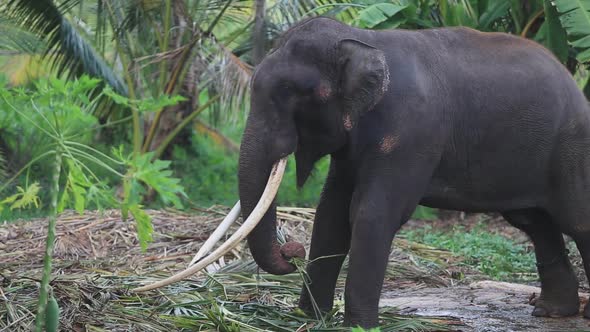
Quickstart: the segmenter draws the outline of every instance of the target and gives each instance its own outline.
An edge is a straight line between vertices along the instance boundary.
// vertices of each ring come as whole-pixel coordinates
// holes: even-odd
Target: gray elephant
[[[378,325],[378,304],[393,237],[419,204],[437,208],[479,212],[500,212],[509,223],[526,232],[534,244],[542,291],[532,315],[555,317],[575,315],[579,311],[578,283],[567,257],[562,233],[570,235],[575,241],[583,258],[586,271],[590,270],[590,111],[585,98],[568,72],[549,51],[532,41],[501,33],[484,33],[465,28],[377,31],[357,29],[327,18],[313,18],[297,25],[285,33],[278,45],[258,66],[252,81],[251,108],[241,146],[239,166],[239,194],[247,229],[233,240],[246,237],[254,259],[263,270],[277,275],[295,271],[289,258],[306,255],[303,247],[296,243],[278,244],[276,237],[276,212],[273,200],[284,163],[276,163],[294,152],[296,160],[298,185],[303,185],[318,158],[331,155],[331,165],[315,218],[307,271],[311,281],[309,293],[304,286],[299,305],[303,310],[311,310],[311,296],[322,311],[332,309],[335,284],[345,256],[349,255],[350,264],[345,287],[345,325],[373,327]],[[585,307],[584,316],[590,318],[590,306]],[[199,260],[201,267],[213,258]]]

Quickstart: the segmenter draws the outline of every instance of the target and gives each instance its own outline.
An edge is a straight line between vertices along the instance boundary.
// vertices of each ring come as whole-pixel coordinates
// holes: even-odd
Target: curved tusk
[[[190,263],[189,267],[193,265],[200,259],[211,251],[215,245],[223,236],[227,231],[232,224],[238,219],[241,211],[240,201],[238,201],[224,219],[201,247]]]
[[[238,230],[225,242],[209,255],[203,258],[194,265],[172,276],[158,282],[148,285],[132,289],[133,292],[139,292],[151,290],[165,286],[181,280],[190,276],[201,270],[218,259],[232,249],[252,231],[260,221],[272,203],[275,197],[281,182],[285,169],[287,158],[283,158],[273,165],[267,184],[259,201],[250,215]]]

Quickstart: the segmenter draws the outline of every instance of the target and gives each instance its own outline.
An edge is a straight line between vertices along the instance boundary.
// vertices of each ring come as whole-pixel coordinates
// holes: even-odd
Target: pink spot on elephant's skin
[[[349,131],[351,130],[353,126],[351,117],[349,113],[346,113],[343,117],[343,123],[345,130]]]
[[[379,149],[381,153],[386,154],[390,153],[398,144],[399,140],[398,136],[392,135],[388,135],[381,139],[379,146]]]
[[[326,102],[331,97],[332,93],[332,91],[330,85],[326,82],[322,82],[317,86],[316,91],[316,93],[321,102]]]

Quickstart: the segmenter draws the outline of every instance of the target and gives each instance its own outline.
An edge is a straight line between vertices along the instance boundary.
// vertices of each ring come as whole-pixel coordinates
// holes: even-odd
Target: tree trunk
[[[254,65],[258,65],[262,60],[266,52],[266,48],[267,40],[266,36],[265,13],[265,0],[255,0],[255,19],[253,35],[253,53],[252,59]]]

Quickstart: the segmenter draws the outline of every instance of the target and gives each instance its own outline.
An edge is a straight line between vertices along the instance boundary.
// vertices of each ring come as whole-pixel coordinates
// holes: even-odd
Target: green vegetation
[[[168,168],[170,162],[156,159],[153,152],[138,154],[127,152],[124,144],[108,150],[91,145],[93,134],[101,127],[89,111],[95,104],[87,96],[98,87],[99,81],[83,76],[78,79],[69,81],[58,79],[40,79],[29,89],[16,88],[12,89],[0,88],[0,108],[8,111],[0,113],[0,129],[5,139],[2,146],[13,155],[23,158],[12,161],[15,172],[0,185],[0,192],[14,192],[0,201],[0,211],[44,208],[49,213],[60,212],[69,207],[80,213],[89,208],[121,207],[125,211],[138,212],[146,194],[144,186],[152,188],[163,203],[173,205],[178,208],[182,207],[180,198],[184,196],[183,190]],[[147,98],[141,102],[141,109],[147,110],[157,108],[164,104],[176,103],[178,99],[165,97],[153,100]],[[151,234],[139,227],[139,236],[144,247]],[[114,195],[116,185],[121,185],[123,189],[120,199]],[[105,89],[106,93],[119,100],[128,100]],[[54,160],[59,161],[59,165],[55,165]]]
[[[121,208],[124,217],[130,213],[135,217],[140,244],[144,249],[151,238],[152,224],[144,208],[229,205],[237,200],[237,145],[249,104],[249,82],[256,62],[255,50],[266,52],[280,34],[298,21],[314,15],[330,16],[353,26],[370,29],[419,29],[450,26],[465,26],[484,31],[502,31],[535,40],[550,49],[575,77],[581,89],[590,97],[588,65],[590,58],[590,8],[586,2],[569,0],[508,1],[504,0],[239,0],[112,0],[90,1],[56,0],[10,0],[0,5],[0,72],[5,78],[0,79],[0,221],[46,215],[54,216],[67,208],[81,213],[87,209]],[[465,258],[465,263],[496,279],[515,278],[520,273],[533,273],[533,256],[521,246],[494,234],[485,233],[479,226],[468,232],[458,227],[450,234],[429,230],[407,232],[408,238],[446,249]],[[285,179],[278,196],[280,205],[315,206],[330,162],[327,157],[317,163],[314,174],[303,189],[295,188],[295,161],[290,157]],[[39,309],[41,315],[50,291],[47,286],[51,270],[51,239],[49,235],[46,256],[47,260]],[[436,217],[435,210],[419,207],[413,217],[427,219]],[[39,314],[37,330],[41,328],[42,318]],[[255,8],[266,9],[255,15]]]
[[[367,330],[359,327],[355,327],[357,328],[352,328],[351,332],[380,332],[383,331],[379,328],[375,328]]]
[[[0,25],[10,32],[0,37],[0,48],[8,51],[2,62],[11,65],[17,57],[28,57],[25,65],[6,70],[9,84],[22,86],[27,91],[35,91],[39,86],[26,68],[38,68],[38,75],[62,74],[72,78],[87,74],[100,78],[107,89],[90,91],[86,97],[93,105],[70,121],[82,127],[95,126],[99,123],[108,125],[93,132],[87,131],[85,139],[103,153],[109,153],[112,147],[122,145],[134,154],[154,152],[154,158],[171,159],[174,175],[181,179],[192,205],[231,204],[237,199],[236,176],[237,155],[219,145],[219,139],[211,139],[190,127],[194,119],[199,118],[205,126],[216,126],[230,140],[238,140],[243,126],[248,103],[248,83],[252,70],[253,33],[252,28],[253,2],[242,0],[224,2],[187,0],[99,2],[66,2],[10,0],[0,18]],[[588,76],[584,66],[588,54],[584,36],[590,35],[589,8],[577,1],[530,1],[525,5],[517,1],[472,0],[468,1],[378,0],[301,0],[292,6],[281,0],[268,1],[264,15],[266,34],[261,42],[267,50],[273,39],[297,20],[316,14],[328,15],[355,26],[372,29],[406,28],[411,29],[462,25],[485,31],[503,31],[531,38],[550,48],[576,76],[582,89],[586,89]],[[45,148],[36,129],[23,121],[11,122],[9,115],[0,126],[0,176],[13,174]],[[329,162],[326,157],[316,167],[315,175],[300,191],[294,184],[294,162],[290,162],[278,200],[279,204],[313,206],[317,203]],[[3,196],[14,194],[17,185],[26,188],[28,181],[39,183],[42,189],[50,182],[48,166],[41,164],[13,183]],[[35,211],[12,208],[0,211],[3,219],[44,214]],[[163,200],[150,194],[142,204],[153,207],[161,207]],[[430,219],[436,216],[432,210],[419,208],[414,217]],[[39,204],[47,214],[48,192],[41,189]],[[92,169],[102,180],[114,184],[112,174]],[[193,23],[194,29],[174,26],[175,22]],[[91,201],[89,208],[100,207]],[[41,58],[43,50],[52,50]],[[54,71],[45,64],[55,64]],[[21,140],[16,147],[15,137]],[[150,103],[153,109],[145,111]]]
[[[0,90],[0,101],[3,108],[10,110],[1,117],[2,127],[11,129],[13,123],[21,123],[20,134],[13,142],[5,141],[4,145],[14,150],[33,137],[38,138],[37,144],[25,147],[34,156],[0,187],[0,193],[22,174],[28,173],[36,164],[46,168],[51,181],[48,185],[49,203],[49,219],[35,330],[57,330],[59,308],[55,299],[49,297],[53,250],[55,243],[56,218],[67,206],[82,214],[88,206],[87,202],[92,201],[99,207],[103,202],[120,206],[125,220],[130,212],[135,219],[138,238],[143,251],[152,239],[151,217],[142,209],[141,202],[145,199],[145,185],[157,192],[164,203],[181,207],[179,196],[184,194],[183,189],[168,167],[171,162],[154,159],[154,152],[126,154],[122,146],[112,150],[112,156],[97,150],[88,143],[91,131],[87,130],[97,124],[87,110],[92,104],[88,96],[100,81],[83,76],[76,80],[66,81],[56,79],[40,80],[32,91],[22,89]],[[33,207],[38,208],[41,200],[38,195],[41,188],[38,182],[30,182],[26,175],[25,187],[16,186],[17,192],[0,201],[0,211],[9,206],[10,210]],[[118,201],[109,185],[96,175],[88,164],[120,178],[123,189],[122,198]],[[164,97],[157,100],[144,100],[138,103],[144,111],[176,102],[173,98]],[[108,92],[116,100],[128,101],[124,97]]]
[[[484,223],[480,222],[468,231],[462,226],[455,226],[451,230],[443,232],[428,226],[408,231],[402,231],[400,236],[412,241],[422,243],[437,248],[448,250],[459,258],[463,259],[462,264],[473,267],[482,273],[496,280],[525,280],[536,279],[535,259],[534,253],[528,250],[524,245],[518,244],[504,236],[486,231]]]
[[[173,162],[172,167],[177,174],[187,174],[182,181],[190,200],[195,204],[201,206],[209,206],[214,204],[233,205],[238,198],[238,182],[237,175],[238,155],[229,153],[219,146],[215,145],[211,138],[199,135],[191,135],[191,145],[187,147],[176,146],[173,151],[172,158]],[[317,205],[329,164],[329,158],[325,158],[317,163],[316,169],[304,187],[299,190],[296,185],[295,168],[295,161],[292,155],[289,160],[277,199],[278,205],[312,207]]]

